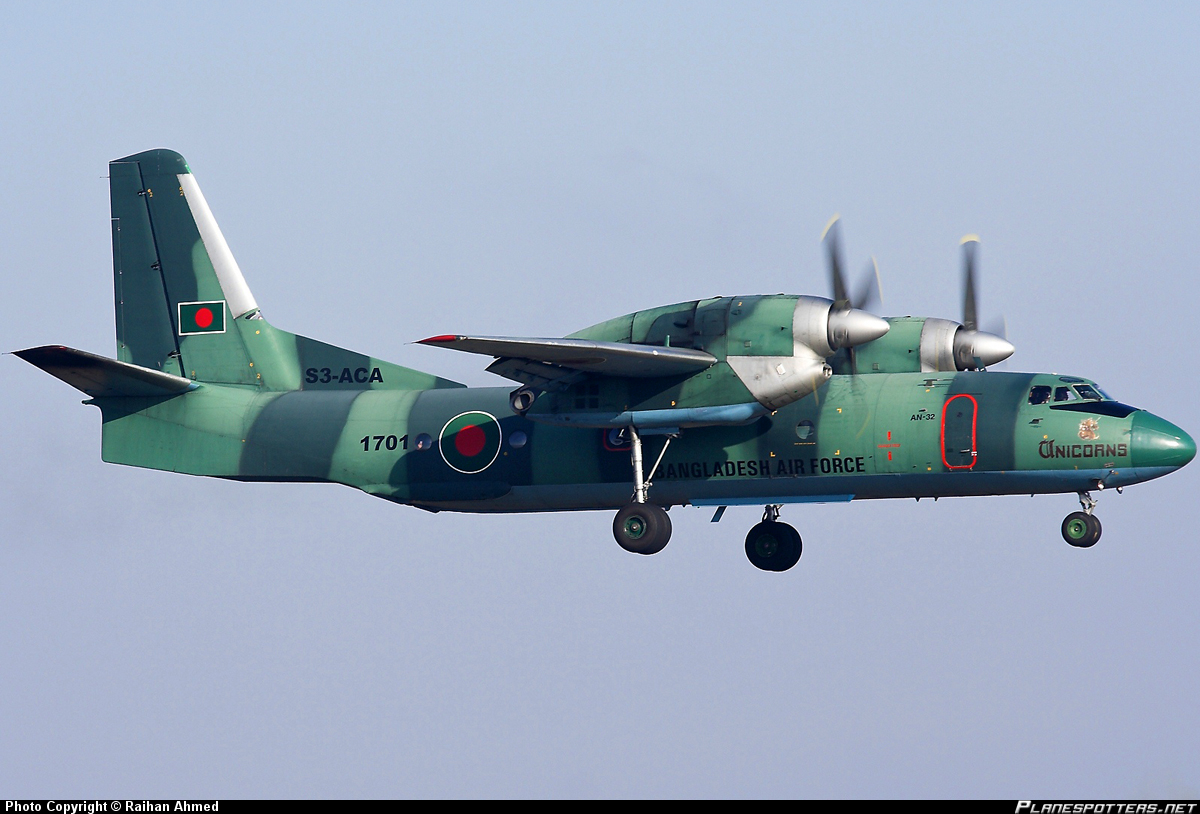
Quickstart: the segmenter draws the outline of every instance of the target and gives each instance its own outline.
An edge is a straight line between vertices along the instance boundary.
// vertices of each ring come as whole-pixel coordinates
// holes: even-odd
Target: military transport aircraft
[[[1081,377],[985,371],[1014,352],[1006,338],[977,326],[974,239],[964,241],[964,320],[875,316],[868,312],[878,280],[851,298],[844,281],[836,224],[825,233],[834,296],[754,295],[688,301],[620,316],[563,338],[434,336],[424,344],[489,356],[488,370],[515,382],[517,387],[474,388],[277,329],[265,320],[185,160],[176,152],[155,149],[109,163],[118,360],[60,346],[31,347],[16,354],[84,392],[102,412],[102,457],[107,462],[247,481],[335,482],[430,511],[503,512],[617,509],[613,534],[624,549],[645,555],[661,551],[672,534],[667,508],[679,505],[716,506],[715,521],[729,504],[763,505],[764,517],[745,537],[746,556],[758,568],[780,572],[794,566],[803,551],[799,533],[778,519],[783,504],[875,499],[1078,492],[1082,509],[1064,519],[1061,535],[1073,546],[1090,547],[1102,534],[1091,492],[1157,479],[1190,462],[1196,444],[1183,430],[1150,413],[1112,399],[1093,382]]]

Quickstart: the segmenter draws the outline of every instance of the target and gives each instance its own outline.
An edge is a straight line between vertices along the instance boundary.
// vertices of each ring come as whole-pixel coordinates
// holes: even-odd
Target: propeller
[[[835,215],[828,223],[822,235],[822,242],[826,245],[833,299],[838,310],[850,308],[866,311],[871,311],[882,305],[881,288],[877,262],[873,256],[861,276],[861,281],[854,295],[850,294],[844,276],[840,236],[840,215]]]
[[[833,304],[829,312],[829,339],[831,348],[846,348],[852,370],[857,371],[855,346],[869,342],[886,334],[890,327],[888,323],[870,312],[882,303],[877,262],[872,257],[855,294],[851,295],[845,281],[841,249],[839,215],[835,215],[828,223],[822,235],[822,241],[826,248],[829,265]]]
[[[976,273],[978,249],[980,243],[978,235],[969,234],[963,237],[961,243],[963,250],[963,315],[962,328],[956,333],[954,341],[954,355],[960,369],[977,369],[994,365],[1010,357],[1016,348],[1006,340],[1006,324],[1002,315],[988,324],[992,330],[980,330],[978,319],[977,277]]]

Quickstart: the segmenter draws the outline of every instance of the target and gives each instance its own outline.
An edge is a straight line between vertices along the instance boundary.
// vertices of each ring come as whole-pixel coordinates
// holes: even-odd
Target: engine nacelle
[[[826,359],[841,349],[874,341],[888,332],[889,326],[885,320],[858,309],[836,309],[832,300],[819,297],[801,296],[796,298],[792,322],[792,352],[790,356],[728,355],[727,361],[738,377],[760,404],[774,411],[814,392],[834,374]]]
[[[828,359],[839,350],[864,344],[886,335],[890,323],[862,310],[836,307],[832,299],[809,296],[769,295],[748,297],[722,297],[676,304],[626,315],[579,331],[571,337],[601,341],[691,348],[708,352],[726,363],[759,405],[774,410],[812,394],[834,374]],[[707,370],[700,385],[691,389],[687,404],[673,400],[661,409],[679,409],[715,405],[706,401],[703,384],[713,377]],[[727,398],[725,391],[713,398]]]
[[[797,298],[793,319],[793,336],[796,342],[803,344],[823,358],[831,357],[837,350],[864,344],[879,338],[888,332],[889,326],[886,321],[865,311],[849,308],[835,310],[833,301],[821,297],[801,296]]]
[[[936,318],[927,318],[921,331],[919,351],[922,371],[928,372],[973,370],[995,364],[1011,356],[1015,349],[1013,345],[1003,338],[991,333],[969,329],[957,322]]]

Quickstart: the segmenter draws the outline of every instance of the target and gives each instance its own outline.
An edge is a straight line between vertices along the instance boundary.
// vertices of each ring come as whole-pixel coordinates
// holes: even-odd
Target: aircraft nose
[[[1178,468],[1184,466],[1194,458],[1197,450],[1195,441],[1179,427],[1149,412],[1140,411],[1133,416],[1131,457],[1134,467],[1169,467]]]

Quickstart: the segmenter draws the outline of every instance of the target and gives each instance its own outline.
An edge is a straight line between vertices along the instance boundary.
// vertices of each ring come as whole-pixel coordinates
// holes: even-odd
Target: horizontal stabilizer
[[[708,368],[717,361],[713,355],[694,349],[562,338],[475,337],[447,335],[423,339],[419,343],[501,358],[533,361],[568,369],[611,376],[648,378],[689,374]]]
[[[50,345],[16,351],[15,355],[92,397],[162,397],[176,395],[198,387],[196,383],[188,379],[66,347]]]

